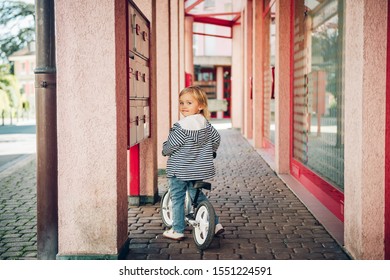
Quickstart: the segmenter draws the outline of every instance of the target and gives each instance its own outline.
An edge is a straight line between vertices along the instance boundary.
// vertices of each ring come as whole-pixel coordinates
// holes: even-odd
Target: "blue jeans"
[[[175,232],[182,233],[184,232],[186,226],[185,219],[185,207],[184,207],[186,192],[188,188],[190,196],[192,200],[194,199],[196,194],[196,189],[192,187],[196,181],[184,181],[174,177],[169,178],[170,192],[172,202],[173,220],[172,227]],[[200,192],[197,202],[200,203],[208,198],[202,193],[204,192]],[[216,214],[216,224],[218,224],[219,217]]]

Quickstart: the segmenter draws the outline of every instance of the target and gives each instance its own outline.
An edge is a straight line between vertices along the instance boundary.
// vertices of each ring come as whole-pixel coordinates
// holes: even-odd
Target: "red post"
[[[130,196],[139,196],[140,194],[140,171],[139,150],[139,145],[135,145],[130,148],[130,160],[129,164],[130,168]]]

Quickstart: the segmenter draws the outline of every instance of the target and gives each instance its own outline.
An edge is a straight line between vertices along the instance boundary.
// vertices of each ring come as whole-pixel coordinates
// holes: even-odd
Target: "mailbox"
[[[128,18],[128,29],[129,39],[128,38],[129,81],[129,147],[133,146],[150,137],[150,81],[149,58],[150,26],[149,22],[145,17],[131,1],[129,1]]]

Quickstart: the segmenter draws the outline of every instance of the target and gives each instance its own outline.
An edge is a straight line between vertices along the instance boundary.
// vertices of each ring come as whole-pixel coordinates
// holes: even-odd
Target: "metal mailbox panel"
[[[129,58],[129,97],[132,98],[136,98],[137,96],[137,92],[135,89],[135,75],[134,77],[135,70],[134,59]]]
[[[149,93],[149,72],[148,61],[145,60],[135,55],[134,59],[130,59],[130,98],[148,98],[150,94]]]
[[[149,31],[148,22],[144,18],[138,11],[134,9],[130,9],[128,13],[131,13],[131,28],[132,34],[128,37],[132,37],[130,41],[131,42],[130,49],[140,54],[146,58],[149,58]]]
[[[136,51],[147,58],[149,58],[149,28],[147,23],[145,19],[142,18],[140,14],[136,13],[135,20],[135,29],[133,29],[135,33],[135,51]]]
[[[129,4],[128,13],[128,27],[129,47],[130,50],[134,50],[135,46],[135,34],[133,31],[133,16],[135,12],[134,8]]]

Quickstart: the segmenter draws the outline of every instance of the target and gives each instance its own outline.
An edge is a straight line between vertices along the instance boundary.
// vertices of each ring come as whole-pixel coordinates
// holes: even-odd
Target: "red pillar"
[[[130,196],[136,196],[134,197],[140,196],[140,171],[139,150],[139,145],[135,145],[130,148],[130,160],[129,164],[130,168]]]

